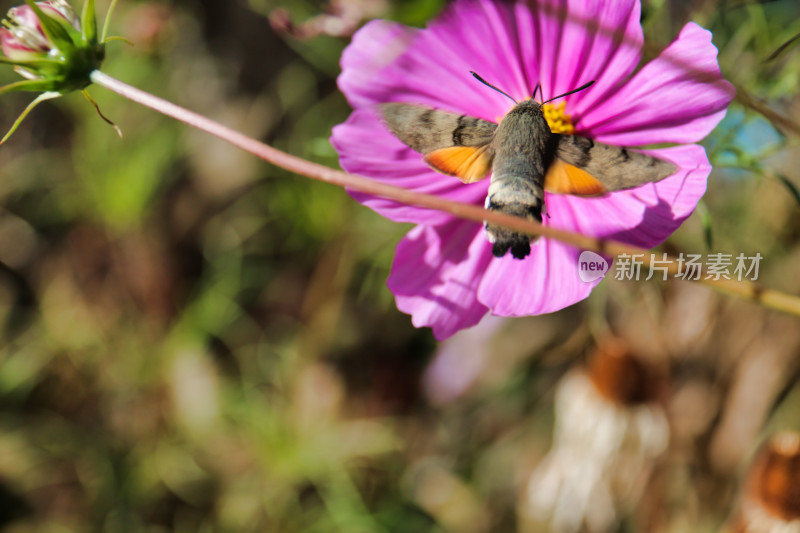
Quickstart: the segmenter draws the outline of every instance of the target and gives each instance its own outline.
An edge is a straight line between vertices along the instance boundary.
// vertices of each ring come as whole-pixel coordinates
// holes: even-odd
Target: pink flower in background
[[[514,104],[473,79],[472,70],[519,101],[529,97],[540,82],[545,101],[595,79],[592,87],[557,101],[561,116],[579,134],[610,145],[637,146],[666,143],[696,143],[709,133],[723,117],[735,90],[721,77],[710,33],[692,22],[686,25],[672,44],[655,59],[633,74],[640,60],[643,40],[638,0],[597,1],[569,0],[504,1],[458,0],[422,31],[387,21],[372,21],[357,33],[343,55],[339,86],[355,110],[346,122],[334,128],[331,141],[345,170],[409,189],[483,206],[490,180],[467,184],[429,169],[420,154],[407,147],[382,124],[374,105],[390,101],[420,104],[497,122]],[[531,315],[556,311],[586,298],[600,280],[584,283],[578,276],[578,249],[546,238],[539,240],[525,260],[493,256],[481,224],[457,219],[450,215],[353,192],[357,200],[394,221],[418,223],[399,244],[388,284],[401,311],[411,314],[416,327],[430,327],[440,340],[477,323],[488,311],[501,316]],[[693,144],[644,151],[679,167],[673,175],[657,183],[593,198],[547,194],[545,225],[651,248],[660,243],[688,217],[705,191],[710,166],[703,147]]]

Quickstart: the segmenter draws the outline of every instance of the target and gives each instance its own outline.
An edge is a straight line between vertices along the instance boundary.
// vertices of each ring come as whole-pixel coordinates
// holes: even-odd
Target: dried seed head
[[[775,435],[765,443],[757,454],[747,475],[739,509],[727,527],[727,533],[800,533],[800,433],[785,431]]]
[[[786,431],[775,435],[764,447],[751,468],[747,486],[748,497],[758,503],[771,515],[784,521],[800,520],[800,434]]]
[[[609,401],[619,405],[633,405],[651,402],[658,398],[661,386],[661,381],[658,376],[639,359],[630,353],[626,344],[621,341],[612,339],[604,342],[594,350],[588,362],[588,375],[599,394]]]

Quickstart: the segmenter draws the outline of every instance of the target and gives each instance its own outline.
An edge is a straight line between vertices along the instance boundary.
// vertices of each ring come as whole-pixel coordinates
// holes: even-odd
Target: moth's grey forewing
[[[544,203],[544,182],[546,171],[552,161],[555,147],[551,132],[538,103],[528,100],[517,105],[504,118],[497,130],[492,145],[495,155],[492,175],[486,203],[486,209],[541,222]],[[501,258],[509,249],[515,258],[522,259],[530,253],[531,236],[486,223],[487,238],[493,243],[492,253]]]
[[[497,128],[496,124],[474,117],[441,111],[424,106],[401,103],[388,103],[379,105],[379,109],[385,122],[396,136],[415,151],[426,154],[432,151],[453,146],[484,146],[491,142]]]
[[[600,181],[606,190],[613,191],[633,188],[649,182],[657,182],[674,173],[678,169],[674,164],[637,152],[621,147],[606,145],[581,136],[553,134],[555,140],[557,157],[567,163],[586,171]]]

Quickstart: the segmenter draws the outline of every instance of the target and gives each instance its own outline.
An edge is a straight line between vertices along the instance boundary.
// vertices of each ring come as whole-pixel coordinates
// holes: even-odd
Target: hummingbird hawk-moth
[[[515,105],[498,124],[474,117],[447,112],[420,105],[404,103],[386,103],[379,106],[383,120],[395,135],[408,146],[424,155],[423,160],[436,171],[459,178],[466,183],[476,182],[492,174],[485,205],[486,209],[541,222],[544,209],[544,192],[590,196],[602,195],[608,192],[627,189],[663,179],[676,171],[675,165],[626,148],[606,145],[581,136],[552,133],[543,113],[542,105],[531,98]],[[513,257],[523,259],[529,255],[533,238],[525,234],[487,223],[485,228],[494,256],[502,257],[510,250]],[[472,73],[478,80],[514,100],[511,96]],[[591,82],[558,98],[590,86]]]

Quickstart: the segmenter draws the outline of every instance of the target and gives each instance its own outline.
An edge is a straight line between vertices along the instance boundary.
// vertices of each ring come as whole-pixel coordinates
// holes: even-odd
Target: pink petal
[[[491,341],[508,319],[486,315],[477,325],[465,331],[460,332],[441,344],[434,357],[426,369],[422,379],[422,385],[426,395],[433,405],[442,406],[455,400],[468,391],[492,364]]]
[[[564,0],[540,0],[535,7],[535,39],[539,57],[539,72],[544,98],[549,99],[577,88],[590,81],[596,82],[592,87],[566,99],[572,114],[578,116],[585,110],[606,99],[607,95],[616,91],[633,71],[640,61],[643,36],[640,21],[640,3],[635,0],[606,1]]]
[[[23,5],[19,6],[13,7],[9,10],[9,18],[15,20],[17,24],[37,29],[40,34],[44,35],[41,29],[41,26],[38,18],[32,8],[27,5]]]
[[[42,51],[32,49],[22,44],[10,31],[5,28],[0,28],[0,45],[5,56],[14,61],[26,61],[41,58],[43,54],[46,54],[46,50]]]
[[[340,89],[347,98],[353,108],[367,107],[380,102],[387,101],[383,95],[393,92],[394,79],[387,79],[379,75],[385,68],[390,67],[407,49],[420,32],[400,24],[382,20],[374,20],[367,23],[353,35],[351,43],[343,52],[341,60],[342,72],[337,81]]]
[[[411,190],[433,194],[456,201],[483,204],[488,188],[488,179],[474,184],[466,185],[456,178],[437,173],[424,163],[420,154],[407,147],[384,126],[372,109],[362,109],[353,112],[346,122],[333,128],[331,143],[340,155],[340,163],[343,169],[352,173],[373,177],[377,181],[388,183]],[[389,199],[378,198],[353,191],[348,191],[355,199],[391,220],[429,224],[441,224],[453,219],[451,214],[398,203]]]
[[[432,327],[434,335],[438,340],[443,340],[460,330],[477,324],[487,311],[486,307],[477,301],[476,294],[479,282],[491,255],[480,224],[453,219],[449,224],[433,227],[420,225],[411,230],[398,245],[392,270],[387,284],[395,296],[398,309],[411,315],[413,324],[417,327]]]
[[[667,142],[682,143],[697,142],[708,134],[724,116],[728,105],[735,93],[733,86],[722,78],[717,61],[717,49],[711,42],[711,33],[690,22],[683,29],[675,41],[654,60],[647,64],[619,91],[600,105],[589,110],[581,118],[578,130],[590,132],[592,137],[602,142],[624,146],[637,146]]]
[[[516,260],[509,255],[502,258],[494,258],[485,273],[478,289],[478,300],[491,308],[493,314],[503,316],[517,316],[541,314],[556,311],[586,298],[599,280],[589,283],[580,282],[577,272],[578,258],[580,250],[549,239],[542,239],[532,247],[531,255],[523,261]]]
[[[660,244],[691,214],[706,188],[706,180],[711,169],[703,148],[697,144],[649,151],[645,152],[674,163],[680,168],[675,174],[655,184],[649,184],[631,190],[614,192],[599,198],[583,198],[572,196],[548,195],[546,201],[549,218],[544,219],[548,225],[588,235],[608,238],[647,248]],[[518,316],[552,312],[573,304],[586,297],[600,280],[588,283],[581,281],[578,272],[579,249],[548,239],[543,239],[532,247],[531,256],[522,262],[508,257],[492,260],[479,287],[478,300],[489,307],[495,315]]]
[[[520,28],[528,32],[533,14],[526,11],[518,23],[516,17],[520,9],[511,2],[497,2],[486,0],[463,0],[450,6],[423,31],[410,29],[398,24],[381,21],[370,22],[355,34],[352,42],[343,55],[339,86],[355,109],[382,102],[399,101],[422,104],[492,120],[504,114],[514,105],[509,99],[476,81],[469,72],[474,71],[518,99],[528,98],[532,90],[530,83],[536,79],[535,51],[530,45],[531,34],[522,34]]]

